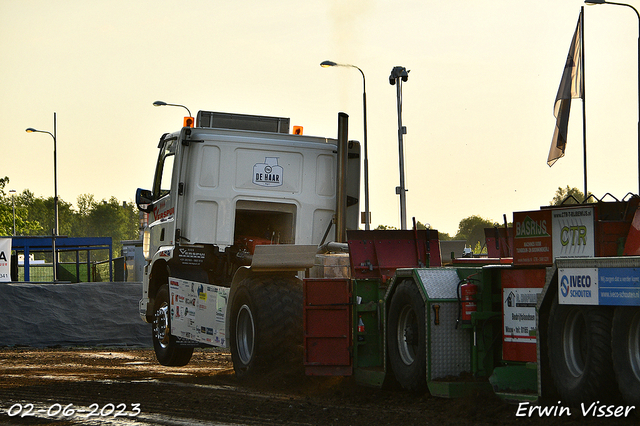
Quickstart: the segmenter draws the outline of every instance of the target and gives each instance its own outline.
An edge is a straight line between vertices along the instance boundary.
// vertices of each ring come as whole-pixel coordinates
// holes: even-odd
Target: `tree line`
[[[504,227],[505,223],[501,223],[476,215],[472,215],[461,220],[456,234],[452,236],[450,234],[441,232],[438,233],[439,240],[464,240],[467,246],[473,249],[474,254],[486,253],[484,228]],[[567,184],[566,188],[558,187],[549,205],[574,204],[581,203],[585,198],[583,193],[576,187],[571,188]],[[431,227],[423,224],[418,220],[416,224],[417,229],[427,229]],[[397,229],[397,228],[384,225],[380,225],[375,229]],[[591,197],[586,202],[594,202],[595,200]],[[507,224],[508,227],[514,226],[510,221]],[[593,195],[589,192],[588,196]]]
[[[59,226],[58,234],[71,237],[111,237],[115,255],[119,255],[122,240],[138,239],[139,233],[139,215],[137,207],[133,203],[121,202],[112,196],[109,200],[96,200],[92,194],[83,194],[78,197],[75,208],[71,203],[58,199]],[[54,197],[35,197],[33,193],[26,188],[21,194],[9,194],[6,188],[9,181],[8,177],[0,178],[0,236],[9,236],[13,234],[13,205],[15,201],[15,214],[16,236],[32,236],[51,235],[54,228]],[[439,240],[465,240],[468,247],[474,248],[474,253],[482,253],[484,246],[484,229],[503,226],[504,224],[476,215],[472,215],[461,220],[456,234],[452,236],[447,233],[439,232]],[[549,205],[571,204],[584,199],[583,193],[575,187],[571,189],[567,184],[566,188],[559,187]],[[417,229],[426,229],[431,227],[418,221]],[[393,227],[380,225],[375,229],[396,229]]]
[[[114,197],[98,201],[92,194],[84,194],[79,196],[75,207],[70,203],[58,198],[58,235],[72,237],[112,237],[114,257],[120,254],[121,246],[121,240],[137,239],[139,235],[139,216],[137,207],[133,203],[121,202]],[[7,186],[10,181],[8,177],[0,178],[0,236],[13,236],[13,207],[15,202],[15,236],[36,236],[51,235],[55,226],[54,221],[54,197],[36,197],[28,188],[19,193],[12,194],[8,192]]]

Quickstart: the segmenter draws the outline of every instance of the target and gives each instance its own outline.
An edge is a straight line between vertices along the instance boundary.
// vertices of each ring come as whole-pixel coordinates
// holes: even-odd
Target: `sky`
[[[2,132],[0,176],[10,177],[9,189],[32,191],[37,196],[53,196],[53,139],[45,134],[25,133],[27,127],[53,132],[53,114],[57,114],[58,197],[74,204],[80,194],[93,194],[97,200],[113,198],[133,202],[137,187],[151,188],[159,136],[180,129],[185,109],[151,105],[156,100],[185,105],[195,114],[202,110],[288,117],[308,135],[336,138],[338,112],[349,113],[349,139],[363,140],[362,76],[355,68],[320,68],[320,62],[327,60],[359,66],[366,76],[371,225],[400,226],[399,197],[398,125],[396,87],[389,84],[391,68],[401,65],[411,71],[403,86],[403,124],[408,129],[404,141],[408,224],[412,218],[454,236],[462,219],[475,214],[502,224],[504,213],[511,222],[513,211],[534,210],[549,203],[559,186],[583,188],[582,110],[586,112],[588,190],[599,198],[608,193],[620,199],[630,192],[638,194],[638,19],[630,8],[612,5],[585,6],[585,101],[573,99],[566,155],[550,168],[546,163],[555,124],[553,105],[582,3],[576,0],[444,0],[317,0],[313,1],[125,0],[0,0],[0,128]]]

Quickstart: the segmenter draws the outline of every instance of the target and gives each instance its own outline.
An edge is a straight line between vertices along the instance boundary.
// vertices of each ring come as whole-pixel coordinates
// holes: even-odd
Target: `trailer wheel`
[[[182,347],[178,345],[176,337],[170,334],[170,317],[169,292],[168,285],[164,284],[158,291],[155,298],[154,315],[152,326],[152,337],[155,353],[158,360],[161,365],[170,366],[185,366],[190,360],[193,352],[193,348],[187,347]]]
[[[613,316],[612,335],[612,351],[613,365],[618,383],[619,389],[626,402],[631,405],[640,406],[640,308],[636,307],[617,307]]]
[[[301,281],[294,277],[270,276],[257,276],[240,281],[232,303],[229,343],[235,372],[238,377],[243,378],[256,377],[260,372],[277,371],[284,373],[293,373],[302,369],[302,344],[303,330],[302,323],[303,297]]]
[[[611,357],[611,335],[612,309],[604,307],[595,307],[568,305],[561,305],[554,299],[549,317],[548,336],[548,351],[551,374],[559,394],[566,403],[575,406],[581,403],[610,399],[617,395]]]
[[[397,380],[404,389],[418,391],[426,389],[426,341],[425,318],[425,305],[419,290],[412,281],[403,281],[397,288],[392,298],[389,311],[387,332],[388,352],[391,367]]]

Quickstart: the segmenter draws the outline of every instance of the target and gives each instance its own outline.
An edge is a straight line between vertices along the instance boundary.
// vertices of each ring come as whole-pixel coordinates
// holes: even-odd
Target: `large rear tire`
[[[617,307],[613,316],[612,335],[612,352],[613,364],[618,384],[619,389],[627,404],[640,407],[640,307]]]
[[[230,347],[235,373],[240,378],[248,378],[257,377],[260,373],[278,371],[284,373],[293,373],[302,370],[303,306],[302,282],[294,277],[272,276],[258,276],[241,280],[235,293],[231,313]]]
[[[611,308],[568,305],[561,305],[554,299],[549,317],[548,338],[548,351],[551,374],[557,389],[564,402],[573,406],[600,400],[605,401],[612,399],[617,395],[611,357],[611,326],[613,313]]]
[[[158,291],[155,298],[154,313],[154,317],[152,325],[152,337],[155,353],[158,360],[161,365],[170,366],[185,366],[190,360],[194,349],[190,347],[182,347],[178,345],[176,337],[171,335],[170,330],[170,320],[171,316],[169,300],[169,292],[168,285],[164,284]]]
[[[421,391],[426,389],[426,341],[425,318],[425,305],[421,294],[415,284],[411,281],[405,281],[399,284],[392,298],[389,311],[387,332],[388,352],[391,367],[397,380],[404,389],[415,391]]]

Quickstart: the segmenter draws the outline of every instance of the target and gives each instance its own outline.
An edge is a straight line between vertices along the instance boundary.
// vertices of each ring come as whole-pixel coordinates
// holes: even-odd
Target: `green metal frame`
[[[410,279],[416,283],[425,304],[426,311],[431,312],[433,303],[458,303],[458,298],[429,299],[416,268],[397,269],[393,278],[385,284],[378,279],[352,280],[353,304],[352,316],[353,332],[353,359],[354,377],[358,383],[370,386],[381,387],[387,378],[386,329],[386,318],[389,305],[398,284],[406,279]],[[451,381],[431,380],[432,360],[428,355],[427,380],[430,392],[434,395],[444,397],[458,397],[480,389],[491,390],[491,384],[486,379],[491,375],[495,367],[500,364],[501,354],[499,340],[501,333],[501,288],[499,268],[483,267],[454,267],[460,280],[469,278],[478,285],[478,293],[475,299],[479,310],[471,315],[471,323],[459,326],[473,330],[470,334],[471,344],[470,359],[471,373],[474,378],[470,381]],[[431,336],[431,321],[427,321],[426,328],[427,336]],[[358,332],[358,325],[361,319],[365,327],[364,333]],[[427,339],[427,352],[431,353],[431,339]]]
[[[386,288],[379,279],[352,280],[353,307],[352,311],[353,337],[353,361],[354,377],[358,383],[370,386],[381,387],[386,377],[384,333],[386,318],[383,300]],[[364,325],[364,332],[359,332],[360,319]]]

